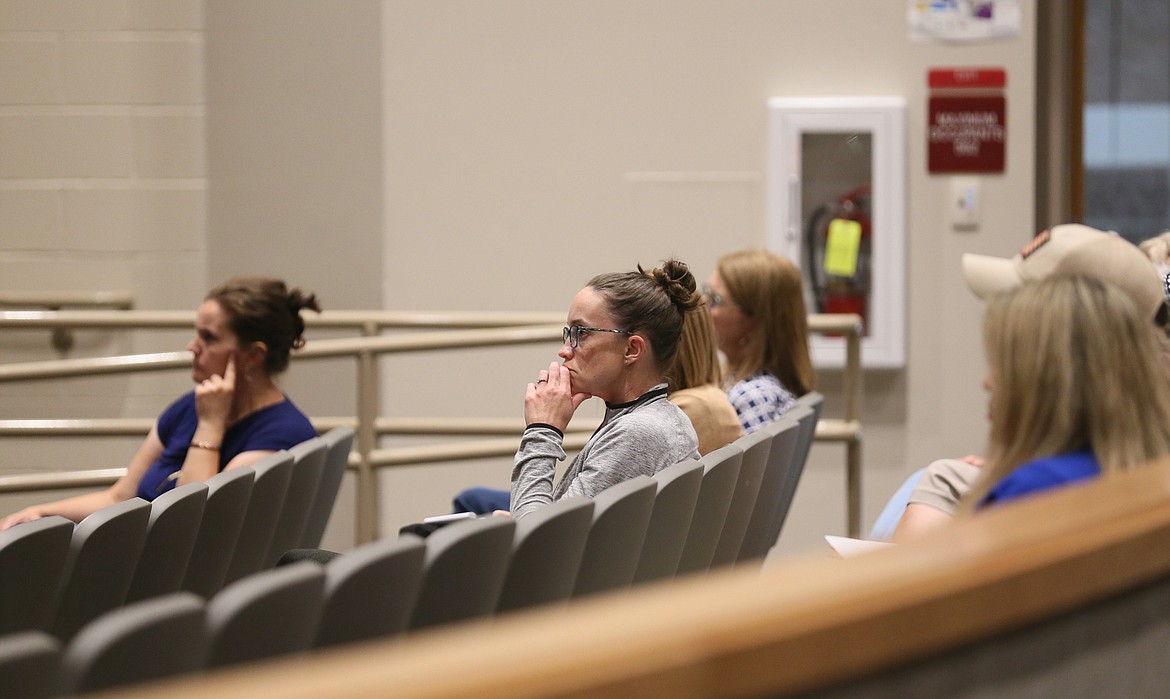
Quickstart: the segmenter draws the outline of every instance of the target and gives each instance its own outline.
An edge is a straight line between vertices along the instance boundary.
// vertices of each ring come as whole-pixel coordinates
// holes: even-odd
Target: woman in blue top
[[[1170,453],[1170,389],[1156,331],[1130,297],[1111,284],[1087,277],[1059,276],[1024,285],[991,301],[985,316],[985,342],[989,372],[984,384],[989,392],[990,435],[984,475],[963,505],[971,511],[1142,464]]]
[[[276,384],[273,378],[288,366],[290,350],[304,345],[301,309],[321,310],[315,295],[288,288],[281,280],[258,278],[235,278],[212,290],[197,310],[195,336],[186,348],[193,353],[193,378],[196,387],[171,404],[160,416],[130,462],[126,474],[106,490],[30,507],[0,520],[0,530],[49,515],[60,515],[78,522],[100,508],[136,496],[151,500],[178,484],[205,480],[225,469],[249,465],[268,455],[317,435],[309,421]]]

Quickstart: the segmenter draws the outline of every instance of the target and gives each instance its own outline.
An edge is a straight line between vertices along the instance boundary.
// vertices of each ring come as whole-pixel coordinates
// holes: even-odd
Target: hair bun
[[[701,301],[701,297],[697,292],[697,283],[689,268],[684,262],[674,259],[668,259],[661,266],[648,271],[644,270],[639,266],[639,271],[654,281],[665,291],[672,303],[681,314],[698,306]]]
[[[293,318],[294,326],[294,338],[291,344],[293,349],[299,349],[304,346],[305,342],[303,335],[305,328],[304,320],[300,315],[301,309],[308,308],[319,313],[322,310],[315,294],[311,293],[307,294],[298,288],[289,290],[287,301],[288,308]]]

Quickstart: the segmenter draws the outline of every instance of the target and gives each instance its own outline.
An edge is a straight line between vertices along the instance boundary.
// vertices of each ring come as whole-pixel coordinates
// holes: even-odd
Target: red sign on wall
[[[933,96],[929,99],[928,143],[928,169],[930,173],[1002,173],[1005,168],[1006,125],[1005,120],[1006,105],[1004,95],[953,95]]]

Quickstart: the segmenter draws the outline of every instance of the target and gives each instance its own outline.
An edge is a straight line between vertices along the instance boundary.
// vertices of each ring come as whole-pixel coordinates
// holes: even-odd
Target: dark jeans
[[[510,491],[482,487],[475,487],[463,490],[453,500],[453,512],[470,512],[481,515],[488,515],[497,510],[510,510]]]

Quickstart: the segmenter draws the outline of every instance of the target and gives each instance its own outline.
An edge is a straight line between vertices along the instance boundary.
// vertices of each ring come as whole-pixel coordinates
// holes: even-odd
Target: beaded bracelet
[[[207,450],[212,451],[219,451],[220,447],[217,445],[204,441],[192,441],[189,446],[191,448],[195,448]]]

